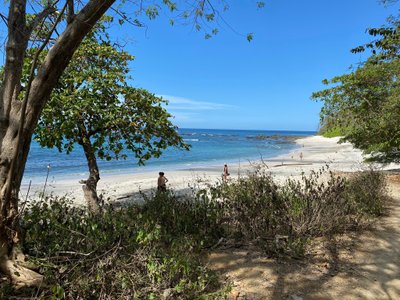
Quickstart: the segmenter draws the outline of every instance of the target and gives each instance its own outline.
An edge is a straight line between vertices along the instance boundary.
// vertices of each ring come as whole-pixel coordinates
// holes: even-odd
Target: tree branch
[[[36,14],[32,21],[30,23],[27,27],[27,32],[29,36],[32,32],[38,25],[40,23],[51,14],[57,11],[53,3],[53,5],[52,5],[50,5],[43,9],[40,13]]]
[[[70,24],[73,20],[75,17],[74,4],[74,0],[67,0],[68,5],[67,14],[67,23]]]
[[[49,51],[32,84],[31,92],[29,96],[28,104],[30,109],[27,112],[27,120],[24,128],[29,131],[33,131],[41,112],[58,80],[67,66],[77,48],[83,39],[96,23],[112,5],[117,0],[90,0],[68,25]]]
[[[139,21],[137,19],[133,20],[130,18],[124,13],[123,13],[116,9],[111,7],[110,9],[120,16],[123,20],[134,26],[139,27],[145,27],[144,24],[143,24]]]
[[[8,126],[10,109],[11,109],[11,103],[16,91],[19,89],[20,83],[20,79],[22,75],[23,61],[24,54],[27,47],[26,30],[25,24],[26,20],[26,0],[16,0],[10,1],[10,5],[8,19],[8,38],[6,48],[6,61],[4,67],[4,79],[0,91],[0,147],[2,142],[1,138],[2,138],[1,132]]]
[[[0,12],[0,16],[3,21],[8,28],[8,18],[2,14]]]

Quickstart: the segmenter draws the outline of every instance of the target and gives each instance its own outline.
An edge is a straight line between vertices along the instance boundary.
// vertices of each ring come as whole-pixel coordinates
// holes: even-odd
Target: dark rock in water
[[[304,138],[306,136],[293,136],[274,134],[276,135],[268,135],[258,134],[254,136],[248,136],[245,138],[252,140],[272,140],[276,141],[281,144],[290,143],[300,138]]]

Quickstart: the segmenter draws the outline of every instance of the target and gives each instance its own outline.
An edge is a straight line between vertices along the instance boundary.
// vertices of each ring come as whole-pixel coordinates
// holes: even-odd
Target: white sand
[[[338,144],[339,138],[326,138],[319,136],[313,136],[296,140],[300,148],[286,155],[264,160],[262,162],[275,177],[280,181],[284,180],[290,176],[298,177],[303,172],[307,173],[311,170],[317,170],[328,164],[331,170],[338,171],[354,171],[367,169],[370,165],[363,163],[362,152],[348,143]],[[149,194],[155,191],[158,176],[157,172],[148,172],[144,173],[102,176],[98,186],[98,192],[111,201],[128,201],[141,199],[140,191]],[[172,171],[164,170],[165,176],[169,179],[168,188],[174,189],[177,193],[188,193],[192,187],[203,186],[221,180],[222,166],[209,166],[211,167],[180,171]],[[81,186],[78,182],[81,178],[49,182],[46,188],[46,193],[52,193],[59,196],[68,195],[75,199],[76,204],[85,204]],[[260,164],[262,160],[254,162],[249,162],[244,165],[230,165],[229,169],[232,179],[243,176],[252,168],[252,164]],[[42,191],[44,184],[44,182],[34,182],[30,189],[28,198],[33,199],[38,197],[38,193]],[[393,164],[387,165],[381,165],[373,164],[376,169],[389,169],[400,168],[400,165]],[[28,185],[24,184],[21,189],[21,197],[25,198],[28,190]]]

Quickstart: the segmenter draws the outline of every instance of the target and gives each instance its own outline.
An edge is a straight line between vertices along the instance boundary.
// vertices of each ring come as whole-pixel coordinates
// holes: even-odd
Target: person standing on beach
[[[166,190],[166,184],[168,181],[168,179],[164,176],[164,172],[159,172],[159,174],[157,186],[157,190],[161,192],[165,192]]]
[[[226,163],[224,164],[223,175],[223,179],[226,183],[227,180],[229,175],[230,175],[228,171],[228,167]]]

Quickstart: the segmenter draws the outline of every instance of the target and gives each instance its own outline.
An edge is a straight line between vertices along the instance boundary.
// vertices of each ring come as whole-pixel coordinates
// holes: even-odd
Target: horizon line
[[[319,131],[317,130],[302,130],[284,129],[246,129],[228,128],[204,128],[186,127],[179,127],[178,125],[178,129],[186,129],[205,130],[228,130],[247,131],[283,131],[302,132],[311,132],[316,133]]]

